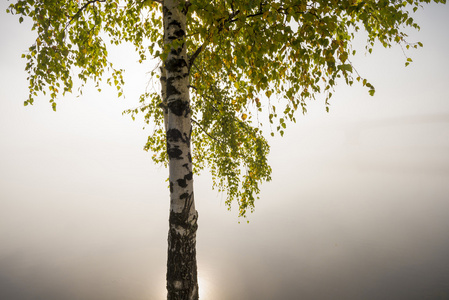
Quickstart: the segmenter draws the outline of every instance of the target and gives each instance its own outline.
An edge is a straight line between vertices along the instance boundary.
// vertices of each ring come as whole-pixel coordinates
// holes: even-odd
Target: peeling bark
[[[170,207],[168,242],[167,281],[167,300],[198,300],[198,290],[196,254],[196,235],[198,215],[194,203],[192,167],[190,148],[191,124],[189,87],[189,71],[188,66],[189,62],[186,52],[185,44],[182,42],[186,33],[186,11],[181,11],[181,0],[166,0],[163,5],[164,29],[164,43],[171,47],[161,72],[161,79],[164,117],[167,140],[167,151],[169,159]]]

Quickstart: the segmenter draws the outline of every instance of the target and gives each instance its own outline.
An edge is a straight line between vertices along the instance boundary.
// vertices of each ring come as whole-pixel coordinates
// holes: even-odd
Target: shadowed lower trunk
[[[190,215],[182,213],[178,214],[170,212],[170,226],[168,238],[168,251],[167,274],[167,282],[168,300],[198,300],[197,266],[196,259],[196,245],[197,215]]]
[[[188,60],[184,43],[182,42],[186,34],[186,15],[181,9],[179,0],[165,0],[163,6],[164,28],[164,44],[169,46],[170,51],[164,63],[161,76],[162,92],[167,145],[167,152],[169,160],[170,202],[167,273],[167,300],[198,300],[198,291],[196,253],[196,235],[198,214],[195,209],[193,189],[192,161],[190,148],[191,128],[191,113],[190,108]]]

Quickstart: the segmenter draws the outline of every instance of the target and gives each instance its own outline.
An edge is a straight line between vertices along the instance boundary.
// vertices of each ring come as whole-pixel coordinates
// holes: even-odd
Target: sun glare
[[[198,276],[199,294],[200,299],[203,298],[208,298],[213,295],[211,293],[212,291],[212,285],[207,275],[206,277],[205,274],[202,274],[202,276]]]

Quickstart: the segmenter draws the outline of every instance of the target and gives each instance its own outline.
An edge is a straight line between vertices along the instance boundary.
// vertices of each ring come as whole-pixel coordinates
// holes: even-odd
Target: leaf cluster
[[[263,132],[269,126],[270,133],[283,135],[289,121],[295,121],[298,113],[307,113],[307,101],[324,95],[325,108],[329,110],[329,101],[335,86],[339,81],[351,85],[358,80],[374,95],[375,87],[357,72],[350,59],[357,52],[352,49],[352,42],[358,30],[367,32],[367,50],[370,54],[377,41],[386,48],[398,44],[407,48],[417,48],[421,43],[411,44],[406,41],[406,27],[420,29],[410,14],[431,0],[320,0],[316,1],[298,0],[191,0],[179,2],[187,16],[187,36],[183,41],[189,54],[192,120],[193,124],[192,139],[194,166],[196,172],[209,167],[217,189],[228,192],[227,204],[237,200],[241,217],[254,208],[254,202],[261,182],[270,180],[271,170],[267,160],[269,146]],[[164,61],[170,49],[164,49],[161,1],[111,0],[19,0],[7,9],[12,13],[32,19],[37,38],[24,56],[27,60],[26,69],[29,73],[30,97],[24,104],[32,104],[35,96],[47,87],[50,92],[50,101],[54,107],[57,94],[71,92],[73,85],[72,74],[74,70],[83,84],[90,79],[98,83],[106,72],[109,76],[106,82],[115,86],[121,96],[123,81],[122,70],[116,70],[108,60],[105,39],[114,44],[129,42],[135,46],[141,63],[151,56]],[[127,111],[132,117],[143,112],[146,123],[155,125],[153,130],[144,149],[154,151],[153,161],[167,163],[162,101],[160,91],[145,91],[140,98],[141,106]],[[155,69],[150,73],[154,78],[159,76]],[[406,65],[413,61],[406,56]],[[446,0],[435,0],[437,4]]]
[[[143,40],[156,42],[160,40],[160,29],[150,26],[161,24],[160,16],[150,12],[156,8],[153,2],[131,1],[125,2],[117,0],[90,0],[86,1],[78,0],[19,0],[8,7],[7,12],[20,15],[19,22],[23,22],[25,16],[32,20],[32,30],[36,32],[37,37],[26,53],[21,56],[27,60],[25,69],[28,73],[29,88],[30,92],[29,97],[23,104],[27,105],[32,104],[39,91],[45,95],[49,92],[50,102],[56,111],[56,99],[58,94],[72,93],[74,85],[74,73],[79,84],[78,90],[81,94],[83,86],[89,81],[96,83],[97,90],[102,91],[99,84],[105,76],[107,84],[115,86],[119,97],[123,95],[123,70],[115,68],[108,58],[107,44],[119,44],[125,42],[130,42],[134,44],[142,62],[146,57],[145,53],[149,51]]]

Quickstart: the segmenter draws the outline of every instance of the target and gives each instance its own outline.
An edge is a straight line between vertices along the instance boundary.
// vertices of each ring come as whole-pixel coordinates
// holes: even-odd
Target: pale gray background
[[[357,43],[360,55],[353,59],[359,72],[370,79],[377,89],[375,97],[369,97],[366,89],[357,85],[351,89],[341,85],[334,94],[330,114],[325,114],[322,98],[310,104],[308,114],[289,126],[285,137],[271,139],[272,149],[270,159],[273,169],[273,181],[264,185],[254,214],[249,216],[250,222],[238,224],[237,211],[228,212],[224,204],[225,197],[210,189],[211,183],[207,171],[195,179],[197,207],[199,211],[198,254],[201,298],[218,300],[233,299],[449,299],[449,154],[449,57],[449,6],[430,5],[416,15],[423,30],[410,34],[410,41],[422,41],[425,48],[408,53],[415,62],[405,69],[405,58],[399,46],[387,50],[376,48],[373,55],[364,56],[361,38]],[[128,46],[111,52],[119,65],[127,68],[126,100],[117,99],[111,89],[99,94],[89,87],[81,98],[70,96],[60,100],[57,113],[52,112],[47,100],[41,96],[33,107],[22,107],[27,95],[25,61],[19,57],[34,40],[27,23],[19,25],[18,18],[4,13],[9,2],[1,1],[0,11],[0,299],[17,300],[134,300],[165,299],[165,269],[168,211],[167,170],[152,164],[149,153],[142,151],[148,131],[142,131],[142,121],[120,116],[123,110],[133,106],[146,83],[145,73],[150,66],[136,66],[137,57]]]

